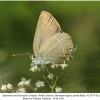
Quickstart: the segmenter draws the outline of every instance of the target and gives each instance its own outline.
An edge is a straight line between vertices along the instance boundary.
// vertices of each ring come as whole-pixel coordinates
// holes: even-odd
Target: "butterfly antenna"
[[[21,56],[26,55],[31,56],[33,54],[27,53],[23,54],[13,54],[13,56]]]

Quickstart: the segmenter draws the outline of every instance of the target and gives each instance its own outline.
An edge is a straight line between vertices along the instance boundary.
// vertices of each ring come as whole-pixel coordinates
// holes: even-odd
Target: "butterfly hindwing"
[[[41,57],[45,58],[43,57],[47,58],[45,59],[51,62],[55,62],[56,63],[63,59],[64,58],[66,58],[66,55],[70,53],[70,50],[69,52],[68,47],[72,48],[73,50],[73,46],[72,43],[73,45],[71,37],[66,33],[59,33],[55,34],[46,41],[46,43],[45,43],[41,46],[40,51]]]

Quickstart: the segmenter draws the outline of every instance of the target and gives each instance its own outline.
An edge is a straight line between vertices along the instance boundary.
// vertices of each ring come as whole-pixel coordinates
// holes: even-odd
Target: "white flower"
[[[24,86],[24,82],[19,82],[18,85],[18,87],[23,87]]]
[[[60,64],[62,69],[64,70],[66,67],[67,66],[68,66],[65,62],[65,60],[63,64]]]
[[[13,89],[12,85],[8,83],[7,88],[9,89]]]
[[[31,67],[30,71],[35,72],[39,69],[38,68],[36,64],[35,66]]]
[[[29,65],[32,67],[35,65],[32,63]]]
[[[38,87],[44,87],[45,86],[43,81],[39,81],[35,83],[36,87],[40,88]]]
[[[39,73],[41,70],[41,68],[36,69],[38,70]]]
[[[22,82],[26,82],[26,78],[21,78]]]
[[[31,79],[27,80],[25,79],[27,78],[20,78],[23,80],[17,84],[19,85],[17,86],[21,87],[26,86],[30,86],[30,83]]]
[[[46,67],[43,65],[41,65],[41,68],[44,69]]]
[[[63,69],[67,68],[65,67],[69,65],[66,64],[60,64],[62,69]]]
[[[56,93],[60,93],[62,90],[62,88],[58,87],[55,88]]]
[[[7,86],[2,84],[1,90],[6,91],[7,91]]]
[[[26,93],[26,92],[25,88],[21,88],[17,89],[16,93]]]
[[[53,78],[53,74],[50,74],[46,77],[52,80]]]
[[[24,83],[26,86],[30,86],[30,83],[31,79],[30,79]]]
[[[52,66],[51,64],[51,68],[54,69],[55,67],[54,63]]]
[[[34,88],[35,91],[37,91],[37,88]]]
[[[31,55],[30,57],[33,62],[34,60],[34,55]]]
[[[56,68],[60,67],[59,66],[59,64],[55,64]]]

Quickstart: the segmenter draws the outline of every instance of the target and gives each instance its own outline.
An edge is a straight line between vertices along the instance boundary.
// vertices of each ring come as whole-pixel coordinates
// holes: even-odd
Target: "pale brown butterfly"
[[[34,38],[33,45],[34,56],[31,57],[35,65],[36,64],[40,64],[55,63],[59,63],[65,60],[65,59],[69,60],[73,57],[71,55],[74,49],[73,48],[73,43],[71,38],[68,33],[63,32],[59,24],[56,20],[49,12],[43,11],[42,11],[39,17],[39,20],[38,21],[36,30]]]

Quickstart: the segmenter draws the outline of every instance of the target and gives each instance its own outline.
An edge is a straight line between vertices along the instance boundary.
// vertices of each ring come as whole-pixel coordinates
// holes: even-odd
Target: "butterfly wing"
[[[54,34],[62,32],[61,31],[61,29],[59,24],[53,16],[49,13],[45,11],[42,11],[39,17],[39,20],[38,21],[36,30],[33,44],[33,50],[35,54],[35,56],[39,57],[40,55],[40,49],[41,45],[45,43],[48,39],[54,35]]]
[[[71,53],[71,50],[73,49],[73,45],[71,37],[66,33],[59,33],[55,34],[46,41],[46,43],[45,43],[41,46],[40,51],[41,57],[45,58],[46,60],[52,62],[53,63],[57,63],[61,61],[66,58],[66,55]],[[71,49],[67,49],[70,48],[71,48]]]

